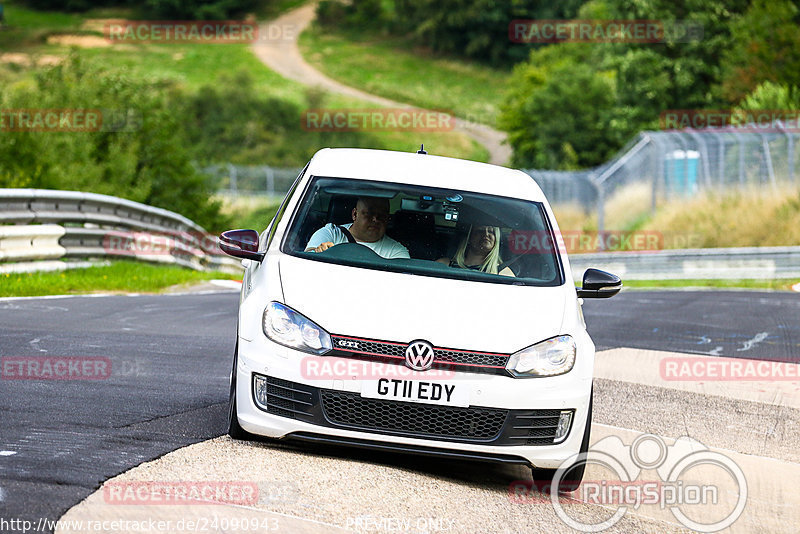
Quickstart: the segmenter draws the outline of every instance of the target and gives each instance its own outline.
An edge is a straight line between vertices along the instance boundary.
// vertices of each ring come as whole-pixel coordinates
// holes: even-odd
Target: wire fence
[[[302,168],[278,168],[265,165],[249,166],[226,164],[204,167],[201,172],[211,178],[215,188],[219,194],[227,196],[270,196],[283,195],[287,192]]]
[[[730,129],[683,130],[677,131],[646,131],[639,134],[612,160],[596,168],[578,171],[555,171],[525,170],[542,188],[551,203],[579,203],[586,211],[597,210],[598,230],[604,230],[605,202],[617,191],[631,184],[642,183],[648,186],[650,193],[650,209],[655,210],[658,203],[663,200],[687,198],[709,190],[723,191],[727,189],[749,187],[777,187],[783,184],[797,185],[796,174],[800,149],[797,135],[782,128],[778,123],[772,132],[743,132]]]
[[[580,205],[587,212],[596,211],[598,231],[604,230],[606,202],[618,191],[631,184],[645,184],[651,193],[649,205],[642,208],[654,211],[658,203],[664,200],[687,198],[709,190],[722,190],[752,186],[761,187],[777,187],[782,184],[797,184],[798,159],[800,155],[800,134],[784,130],[778,122],[773,131],[743,132],[732,128],[695,130],[645,131],[633,139],[611,160],[597,168],[574,171],[562,171],[527,169],[523,170],[538,183],[551,203]],[[236,196],[280,195],[285,194],[301,168],[275,168],[267,166],[242,166],[226,164],[204,168],[203,172],[213,178],[219,193]]]

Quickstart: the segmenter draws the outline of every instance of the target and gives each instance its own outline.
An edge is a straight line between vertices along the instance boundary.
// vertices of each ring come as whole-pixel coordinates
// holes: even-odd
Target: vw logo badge
[[[424,371],[430,369],[434,362],[435,354],[432,345],[426,341],[418,340],[410,343],[405,351],[405,362],[407,367],[417,371]]]

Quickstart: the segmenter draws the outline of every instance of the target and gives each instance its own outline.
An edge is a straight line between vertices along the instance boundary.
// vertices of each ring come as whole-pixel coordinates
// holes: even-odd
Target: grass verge
[[[348,33],[332,33],[315,24],[301,34],[299,42],[302,54],[308,62],[334,79],[367,92],[425,108],[446,110],[468,120],[494,126],[510,72],[457,60],[433,57],[428,53],[410,49],[408,43],[401,39]]]
[[[711,191],[688,198],[675,198],[659,202],[654,215],[650,211],[650,187],[644,184],[633,184],[618,191],[606,203],[605,231],[639,232],[657,236],[661,247],[665,249],[782,246],[800,246],[800,187],[788,185],[773,187],[735,189],[721,192]],[[552,206],[561,232],[597,232],[596,212],[585,213],[578,205],[557,205]]]
[[[254,81],[253,89],[262,99],[275,98],[292,103],[302,110],[314,107],[323,107],[332,109],[377,107],[361,101],[323,93],[309,103],[308,90],[302,84],[286,79],[264,66],[253,53],[248,44],[158,44],[143,42],[123,42],[108,46],[101,40],[103,10],[95,10],[80,15],[38,11],[14,4],[6,8],[6,25],[0,33],[0,50],[12,52],[0,66],[0,84],[28,83],[35,74],[37,60],[44,58],[51,64],[65,57],[72,48],[82,57],[96,60],[113,70],[129,76],[145,78],[164,78],[175,80],[181,87],[193,92],[204,91],[209,87],[230,84],[232,75],[241,71],[247,71]],[[283,166],[302,166],[318,148],[340,146],[408,151],[416,150],[422,141],[436,154],[488,162],[489,153],[484,147],[460,132],[425,132],[424,139],[419,132],[357,132],[328,134],[303,130],[300,118],[295,123],[279,124],[274,127],[275,149],[265,152],[267,159],[252,162]],[[48,39],[52,35],[76,34],[97,39],[79,48],[73,48]],[[281,0],[262,13],[264,17],[277,15],[280,11],[300,5],[301,0]],[[252,161],[252,157],[246,154],[240,157]],[[127,16],[135,16],[135,10],[130,10]],[[126,15],[124,11],[110,15]],[[232,161],[238,162],[234,153]]]
[[[623,280],[624,287],[635,289],[682,288],[680,289],[697,288],[728,289],[757,289],[780,290],[790,291],[793,285],[798,283],[800,280],[782,279],[767,279],[763,280],[753,279],[724,280],[704,279],[669,280]]]
[[[77,30],[82,18],[78,15],[47,11],[36,11],[10,3],[4,2],[5,6],[4,13],[5,23],[0,26],[0,51],[25,50],[42,44],[48,34],[54,31],[69,30]]]
[[[224,196],[217,196],[222,202],[222,213],[228,216],[231,222],[230,228],[251,229],[261,232],[265,229],[272,219],[277,211],[283,198],[280,196],[271,197],[243,196],[232,197]]]
[[[214,279],[240,279],[240,277],[220,272],[201,272],[170,265],[156,265],[130,261],[117,261],[108,265],[85,268],[70,269],[58,272],[12,273],[0,274],[0,297],[33,296],[88,293],[97,292],[159,292],[172,286]]]

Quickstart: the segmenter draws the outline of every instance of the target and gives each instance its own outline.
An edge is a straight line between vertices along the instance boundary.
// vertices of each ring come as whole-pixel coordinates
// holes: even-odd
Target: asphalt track
[[[233,345],[238,294],[232,292],[182,295],[81,297],[0,300],[0,358],[48,356],[109,358],[113,372],[104,380],[0,380],[0,519],[54,520],[98,488],[104,480],[180,447],[212,438],[224,432],[228,376]],[[742,291],[627,291],[608,301],[586,301],[586,323],[599,349],[627,347],[800,362],[800,295],[795,293]]]
[[[584,309],[587,325],[598,350],[620,347],[626,347],[776,361],[800,362],[800,294],[789,292],[729,291],[627,291],[607,301],[597,300],[585,300]]]

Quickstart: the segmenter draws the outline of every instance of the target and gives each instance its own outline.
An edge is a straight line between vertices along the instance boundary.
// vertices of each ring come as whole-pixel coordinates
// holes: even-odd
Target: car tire
[[[567,470],[562,477],[559,484],[559,493],[575,491],[579,486],[583,478],[587,462],[583,461],[578,465],[574,465]],[[557,469],[541,469],[533,468],[532,472],[534,483],[536,487],[549,487],[556,473]],[[590,439],[593,405],[593,387],[592,389],[583,438],[580,447],[579,453],[584,454],[588,452]]]
[[[233,365],[230,382],[228,421],[228,425],[227,434],[233,439],[249,441],[255,437],[241,427],[238,420],[237,410],[236,387],[236,381],[238,361],[238,341],[237,339],[233,360]]]

